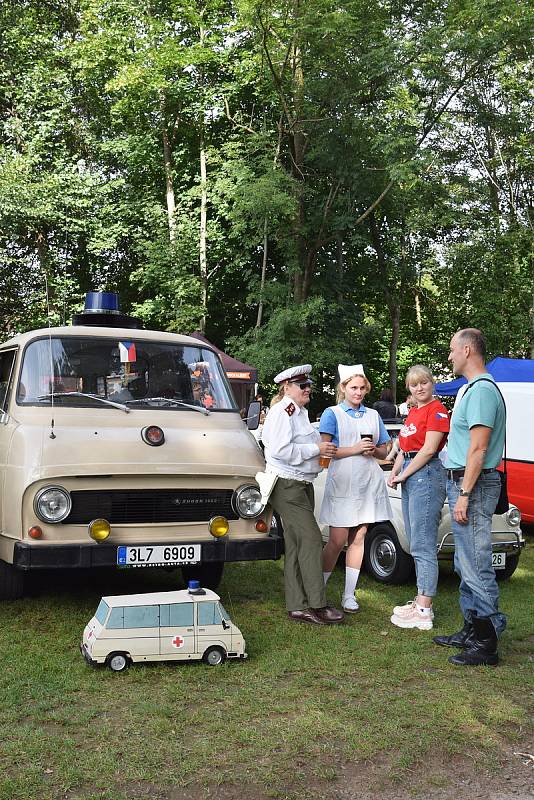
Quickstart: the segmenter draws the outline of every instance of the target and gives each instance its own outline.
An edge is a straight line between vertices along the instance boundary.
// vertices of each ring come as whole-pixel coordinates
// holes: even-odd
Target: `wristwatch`
[[[459,491],[459,496],[462,497],[469,497],[470,495],[470,491],[467,491],[462,488],[460,488]]]

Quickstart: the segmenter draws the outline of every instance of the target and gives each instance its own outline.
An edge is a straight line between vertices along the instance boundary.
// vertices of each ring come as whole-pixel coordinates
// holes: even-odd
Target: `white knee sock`
[[[360,572],[360,569],[352,568],[347,566],[345,572],[345,583],[344,596],[350,597],[354,595]]]
[[[326,585],[332,573],[330,572],[323,572],[323,577],[324,585]]]

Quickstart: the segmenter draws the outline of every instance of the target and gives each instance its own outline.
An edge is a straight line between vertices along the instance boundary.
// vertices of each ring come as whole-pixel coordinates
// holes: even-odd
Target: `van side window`
[[[10,387],[10,380],[16,351],[14,350],[4,352],[0,353],[0,412],[6,409],[8,398],[8,390]]]
[[[124,607],[116,607],[112,609],[106,627],[108,629],[120,629],[124,628]]]
[[[192,602],[188,603],[172,604],[170,607],[170,626],[192,626],[194,623],[194,607]]]
[[[221,618],[216,602],[203,602],[198,604],[198,625],[221,625]]]
[[[159,627],[159,605],[151,605],[149,606],[133,606],[124,608],[124,628],[136,628]]]

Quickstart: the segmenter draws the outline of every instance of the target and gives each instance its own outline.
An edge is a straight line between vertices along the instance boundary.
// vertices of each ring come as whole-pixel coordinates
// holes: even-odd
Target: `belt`
[[[402,451],[405,458],[415,458],[416,456],[420,451]],[[434,454],[431,458],[431,460],[440,457],[436,454]]]
[[[447,469],[447,475],[448,479],[455,481],[465,475],[465,468],[460,468],[458,469]],[[480,474],[487,474],[495,471],[497,468],[487,468],[481,470]]]

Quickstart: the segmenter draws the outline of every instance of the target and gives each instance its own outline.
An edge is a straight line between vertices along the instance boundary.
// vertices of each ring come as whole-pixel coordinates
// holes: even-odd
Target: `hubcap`
[[[110,661],[111,668],[115,671],[119,671],[123,669],[126,665],[126,660],[124,656],[120,655],[114,655]]]
[[[370,559],[373,569],[378,576],[387,577],[394,571],[396,563],[396,552],[394,544],[389,537],[383,536],[375,539],[372,545],[370,555]]]

